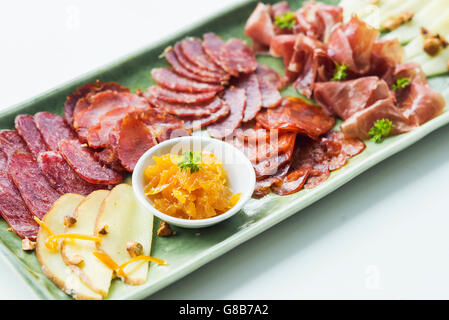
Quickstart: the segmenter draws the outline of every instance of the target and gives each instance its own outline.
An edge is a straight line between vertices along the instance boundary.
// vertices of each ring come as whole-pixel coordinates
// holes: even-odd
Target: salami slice
[[[156,107],[170,114],[187,117],[192,116],[200,117],[203,116],[207,116],[211,114],[219,109],[223,103],[221,99],[217,97],[211,101],[193,104],[171,103],[158,99],[152,96],[149,96],[148,99],[149,102]]]
[[[199,82],[181,76],[175,73],[172,69],[166,68],[154,68],[151,72],[153,78],[155,82],[164,87],[170,89],[177,91],[190,92],[218,92],[224,88],[220,85]]]
[[[247,98],[247,101],[245,109],[243,118],[242,122],[247,122],[255,118],[255,117],[262,107],[262,95],[259,87],[259,83],[258,78],[255,74],[252,74],[247,76],[241,77],[236,84],[236,86],[245,90]]]
[[[200,68],[216,73],[220,75],[226,75],[225,71],[218,65],[213,62],[205,52],[203,48],[202,41],[196,38],[186,38],[180,42],[180,45],[182,52],[189,61]]]
[[[245,90],[233,87],[226,89],[226,90],[223,96],[223,99],[230,109],[230,112],[228,116],[208,126],[208,132],[212,137],[219,138],[223,138],[233,133],[235,129],[239,126],[242,121],[247,99]]]
[[[228,115],[230,111],[230,107],[226,104],[222,104],[221,108],[208,116],[200,117],[179,117],[183,120],[184,124],[184,128],[188,130],[195,130],[209,125]]]
[[[27,238],[34,241],[39,230],[39,225],[34,220],[32,215],[27,208],[19,192],[14,184],[11,180],[6,172],[0,172],[0,214],[17,235],[22,238]]]
[[[17,131],[13,130],[2,130],[0,133],[0,149],[7,155],[8,159],[17,151],[25,153],[30,152],[25,142],[18,133]]]
[[[61,140],[59,143],[59,149],[61,154],[70,166],[85,180],[90,183],[104,185],[115,184],[121,182],[123,178],[122,174],[104,166],[94,158],[94,152],[86,146],[75,140]]]
[[[223,69],[222,63],[220,59],[220,54],[221,50],[225,44],[225,42],[219,37],[213,33],[207,33],[203,35],[203,48],[206,53],[215,63],[215,64],[220,65]]]
[[[57,151],[59,141],[63,139],[78,139],[76,134],[62,117],[58,115],[47,112],[40,112],[35,114],[34,118],[37,127],[46,145],[48,150]]]
[[[34,159],[31,154],[17,151],[11,156],[8,163],[8,173],[14,183],[19,191],[26,205],[31,213],[41,219],[51,208],[53,204],[61,195],[60,193],[53,188],[45,176],[41,171],[37,163]]]
[[[119,130],[113,132],[110,137],[112,145],[122,165],[127,171],[132,172],[140,157],[150,148],[157,144],[156,139],[152,132],[139,117],[138,114],[128,114],[122,119],[118,125],[119,126]]]
[[[256,184],[255,189],[253,193],[253,197],[259,198],[264,196],[270,193],[270,188],[275,184],[281,183],[284,178],[287,174],[289,170],[291,163],[292,162],[288,162],[280,168],[278,170],[274,175],[264,178],[260,180],[256,181]]]
[[[191,71],[191,69],[195,69],[195,67],[189,63],[181,61],[178,57],[173,48],[169,47],[164,54],[167,61],[168,61],[175,71],[175,72],[184,77],[201,82],[216,84],[222,83],[218,77],[210,76],[208,72],[203,70],[200,71],[196,70],[196,72]],[[189,70],[186,66],[192,67]],[[200,74],[208,74],[206,76]]]
[[[96,82],[86,84],[78,89],[67,97],[64,107],[64,115],[67,122],[71,127],[73,124],[73,118],[75,111],[76,106],[79,100],[102,91],[111,90],[109,91],[125,92],[129,92],[129,89],[121,86],[119,83],[113,82],[102,82],[97,80]]]
[[[145,111],[139,113],[139,117],[151,131],[156,138],[159,143],[169,139],[189,135],[189,133],[184,127],[184,123],[179,118],[167,113],[154,108],[151,108]]]
[[[15,125],[16,129],[19,134],[24,140],[35,159],[37,159],[39,153],[47,151],[46,145],[37,127],[32,115],[18,115],[15,119]]]
[[[215,92],[193,93],[189,93],[170,90],[159,86],[152,86],[148,89],[147,94],[156,98],[163,101],[174,103],[193,104],[212,100],[216,94]]]
[[[225,71],[234,76],[237,77],[242,74],[249,74],[256,70],[257,66],[257,61],[254,56],[251,50],[243,40],[233,38],[227,41],[225,45],[221,48],[220,55],[220,60]]]
[[[256,179],[259,180],[263,179],[276,173],[282,166],[291,161],[294,149],[294,145],[292,145],[284,152],[274,156],[255,163],[253,161],[253,165],[256,175]]]
[[[88,109],[81,113],[79,117],[75,117],[74,121],[74,125],[81,141],[86,141],[89,129],[93,127],[99,123],[101,117],[108,112],[118,107],[133,107],[141,109],[148,108],[148,104],[145,99],[134,94],[123,92],[104,91],[99,93],[92,97],[91,103]]]
[[[0,172],[7,172],[7,165],[8,159],[5,153],[0,149]]]
[[[344,153],[350,157],[354,157],[354,156],[359,154],[360,153],[364,150],[366,146],[363,141],[356,138],[349,137],[345,135],[342,131],[330,131],[330,132],[326,134],[325,139],[328,139],[333,140],[338,142],[342,145],[342,149]]]
[[[283,178],[281,182],[275,182],[271,188],[274,193],[278,195],[288,195],[296,192],[303,188],[309,176],[311,169],[309,168],[301,168],[290,173]]]
[[[104,186],[92,184],[82,179],[66,162],[59,152],[52,151],[48,151],[40,154],[37,161],[41,170],[45,175],[52,186],[62,194],[71,193],[81,194],[87,196],[92,192],[99,189],[104,188]]]
[[[289,99],[283,99],[281,106],[273,109],[267,109],[257,115],[256,120],[264,127],[268,129],[277,129],[293,131],[306,135],[312,138],[316,138],[326,133],[331,130],[334,124],[335,120],[333,117],[329,116],[318,106],[308,104],[300,99],[287,98]]]

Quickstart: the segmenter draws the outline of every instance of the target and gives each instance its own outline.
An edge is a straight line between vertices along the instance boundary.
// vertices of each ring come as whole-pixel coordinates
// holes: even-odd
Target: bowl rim
[[[141,204],[154,215],[167,222],[180,227],[195,228],[206,227],[223,221],[231,217],[237,213],[251,197],[254,191],[256,182],[256,176],[251,162],[244,154],[244,153],[232,145],[221,140],[205,136],[198,135],[200,136],[189,136],[179,137],[165,141],[154,146],[148,150],[139,158],[132,175],[132,185],[136,197]],[[179,218],[173,217],[157,210],[151,203],[144,194],[143,189],[138,187],[140,185],[139,180],[145,169],[144,165],[147,159],[152,156],[160,149],[170,145],[185,141],[194,141],[197,140],[218,144],[224,144],[225,148],[229,148],[234,153],[238,154],[239,156],[250,170],[251,181],[249,183],[245,183],[245,190],[236,205],[229,210],[217,216],[209,218],[193,220]]]

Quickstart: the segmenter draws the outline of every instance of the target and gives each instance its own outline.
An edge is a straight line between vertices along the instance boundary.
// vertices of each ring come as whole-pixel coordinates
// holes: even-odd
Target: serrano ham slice
[[[72,193],[81,194],[87,196],[92,192],[99,189],[104,188],[104,186],[92,184],[82,179],[66,162],[59,152],[51,151],[39,153],[37,161],[40,169],[43,172],[54,189],[58,190],[61,194]]]
[[[151,104],[160,109],[170,114],[181,116],[206,116],[211,114],[219,109],[223,103],[221,99],[217,97],[211,101],[204,102],[192,104],[172,103],[160,100],[150,95],[147,99]]]
[[[122,174],[107,167],[105,167],[95,159],[93,150],[75,140],[61,140],[59,143],[59,149],[61,154],[67,162],[77,174],[86,181],[95,184],[106,185],[115,184],[121,182],[123,178]]]
[[[30,152],[25,142],[18,133],[17,131],[13,130],[2,130],[0,133],[0,150],[5,153],[8,159],[17,151],[25,153]]]
[[[37,163],[34,159],[31,154],[17,151],[9,158],[8,167],[8,173],[14,183],[19,191],[26,205],[31,213],[40,219],[50,210],[53,204],[61,195],[61,194],[52,187],[45,176],[41,171]]]
[[[63,139],[77,139],[77,135],[62,117],[48,112],[38,112],[34,117],[37,127],[48,149],[48,150],[57,151],[59,141]]]
[[[180,119],[182,119],[184,123],[184,128],[188,130],[193,130],[201,128],[209,125],[228,115],[230,113],[230,109],[228,105],[226,104],[222,104],[221,108],[213,113],[207,116],[201,117],[180,117]]]
[[[245,107],[247,103],[247,98],[246,93],[244,89],[234,88],[231,87],[226,90],[223,96],[223,100],[230,107],[230,112],[228,116],[208,126],[208,132],[212,137],[219,138],[223,138],[233,133],[235,129],[239,126],[243,118]]]
[[[173,90],[177,91],[190,92],[219,92],[224,88],[220,85],[204,83],[185,78],[175,73],[172,69],[166,68],[154,68],[151,72],[153,78],[157,83],[163,87]]]
[[[277,57],[282,57],[284,62],[284,71],[287,81],[294,81],[298,77],[298,73],[294,71],[290,71],[288,68],[291,60],[294,54],[294,47],[298,36],[293,34],[282,34],[274,37],[271,42],[270,49],[270,55]]]
[[[327,116],[319,106],[308,104],[300,99],[287,98],[283,100],[282,104],[277,108],[271,109],[267,109],[257,115],[256,119],[261,125],[267,129],[279,129],[288,131],[292,131],[306,135],[312,138],[316,138],[330,131],[333,126],[335,121],[333,117]]]
[[[386,82],[374,76],[371,77],[364,77],[353,80],[343,81],[317,82],[314,86],[314,98],[320,105],[331,113],[345,120],[355,113],[371,105],[377,101],[393,97],[388,85]]]
[[[32,115],[18,115],[15,119],[15,125],[16,129],[19,134],[24,140],[35,159],[37,159],[39,153],[47,151],[46,145],[37,127]]]
[[[255,117],[262,107],[262,95],[260,90],[259,85],[258,77],[254,74],[250,74],[250,75],[242,77],[237,81],[236,86],[237,87],[245,90],[247,99],[246,104],[244,111],[244,115],[242,121],[247,122],[255,118]]]
[[[3,218],[17,235],[22,238],[27,238],[33,241],[35,240],[39,229],[39,225],[34,220],[32,215],[26,206],[19,192],[14,184],[9,177],[7,173],[0,170],[0,214]]]
[[[243,74],[249,74],[256,70],[257,66],[257,61],[254,56],[251,50],[243,40],[233,38],[227,41],[225,45],[221,48],[220,55],[220,59],[222,67],[224,68],[226,72],[236,77],[237,77]]]
[[[170,90],[159,86],[152,86],[148,89],[147,94],[156,98],[160,100],[173,103],[192,104],[208,101],[212,100],[215,97],[216,93],[212,91],[213,92],[195,93],[189,93]]]
[[[246,36],[250,37],[254,42],[267,46],[270,46],[271,41],[275,34],[274,26],[272,20],[270,6],[259,2],[254,10],[248,19],[246,23],[244,32]]]
[[[226,72],[217,64],[213,62],[206,53],[203,48],[202,41],[196,38],[186,38],[180,42],[180,47],[185,57],[193,64],[202,69],[211,71],[217,75],[226,76]]]

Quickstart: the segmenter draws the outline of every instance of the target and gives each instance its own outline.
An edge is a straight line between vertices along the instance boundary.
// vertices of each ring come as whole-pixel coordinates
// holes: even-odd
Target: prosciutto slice
[[[285,76],[288,81],[293,81],[297,78],[298,74],[294,71],[290,71],[288,68],[291,60],[294,53],[294,47],[297,39],[297,35],[291,34],[284,34],[275,36],[271,41],[270,52],[271,56],[279,57],[283,58],[285,70],[284,69]]]
[[[266,46],[270,46],[271,41],[275,34],[274,26],[272,20],[270,6],[259,2],[253,12],[250,16],[246,23],[244,32],[246,36],[250,37],[255,42]]]
[[[37,127],[32,115],[18,115],[15,119],[15,126],[17,131],[26,143],[29,149],[33,155],[36,160],[39,154],[39,153],[47,151],[46,145]]]

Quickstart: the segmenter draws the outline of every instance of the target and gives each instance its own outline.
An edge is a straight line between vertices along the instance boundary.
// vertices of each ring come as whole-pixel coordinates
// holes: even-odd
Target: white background
[[[183,279],[153,295],[150,299],[302,299],[322,298],[361,299],[449,298],[449,127],[444,127],[413,146],[376,166],[315,204],[196,271]],[[6,108],[58,85],[174,33],[207,16],[240,1],[236,0],[211,0],[83,1],[2,1],[0,5],[0,108]],[[34,299],[34,295],[8,265],[0,261],[0,299]]]

